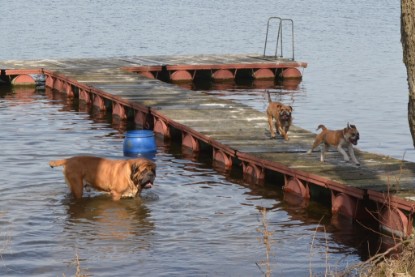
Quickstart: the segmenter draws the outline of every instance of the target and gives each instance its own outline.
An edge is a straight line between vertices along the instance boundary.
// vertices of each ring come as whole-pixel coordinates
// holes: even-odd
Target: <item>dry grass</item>
[[[257,231],[262,235],[259,239],[260,242],[264,244],[266,251],[266,259],[265,261],[257,262],[256,264],[263,274],[267,277],[271,276],[271,264],[270,260],[271,254],[271,247],[272,241],[271,237],[273,233],[268,230],[267,212],[265,208],[264,207],[261,211],[261,220],[262,228],[257,228]],[[266,271],[264,272],[261,267],[260,264],[265,266]]]
[[[309,276],[313,276],[312,269],[312,262],[311,264],[312,259],[311,258],[313,255],[314,244],[316,236],[320,227],[320,225],[323,229],[325,237],[326,244],[325,245],[326,247],[325,252],[325,256],[326,270],[324,276],[332,276],[332,273],[330,273],[329,257],[328,240],[325,226],[321,225],[321,221],[324,219],[324,215],[320,220],[319,223],[316,228],[313,236],[310,248],[310,257],[309,272]]]
[[[75,277],[86,277],[91,276],[84,272],[81,267],[79,257],[77,253],[75,256],[75,258],[73,262],[76,267],[76,270]],[[64,277],[67,277],[65,276],[67,275],[63,274]]]
[[[78,277],[87,277],[88,275],[86,273],[85,274],[81,268],[78,254],[76,254],[75,265],[76,263],[76,272],[75,276]]]

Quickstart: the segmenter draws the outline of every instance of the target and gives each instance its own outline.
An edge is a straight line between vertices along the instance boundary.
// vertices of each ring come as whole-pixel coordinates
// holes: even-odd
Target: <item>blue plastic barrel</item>
[[[123,150],[125,156],[136,156],[140,154],[147,154],[156,152],[157,148],[153,131],[149,130],[133,130],[126,132],[123,144]]]

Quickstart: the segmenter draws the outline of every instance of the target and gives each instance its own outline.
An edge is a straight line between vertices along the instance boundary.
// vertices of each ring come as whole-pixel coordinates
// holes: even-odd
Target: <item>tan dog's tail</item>
[[[65,160],[61,160],[51,161],[49,163],[50,167],[53,167],[51,168],[55,167],[62,166],[66,164],[66,160],[64,159]]]
[[[272,102],[270,94],[268,90],[266,90],[267,94],[268,103],[271,103]]]
[[[321,123],[321,126],[320,124],[316,130],[317,132],[319,129],[323,129],[321,130],[324,131],[328,129],[323,125]]]

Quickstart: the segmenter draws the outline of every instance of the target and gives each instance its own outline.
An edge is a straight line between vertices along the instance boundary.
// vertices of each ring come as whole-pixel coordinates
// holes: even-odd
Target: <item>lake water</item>
[[[77,201],[69,197],[60,169],[50,169],[46,163],[51,159],[78,154],[92,154],[121,159],[124,126],[114,123],[104,115],[95,115],[77,110],[77,105],[49,91],[15,90],[3,88],[0,98],[1,145],[0,200],[0,275],[15,276],[36,276],[74,275],[76,268],[74,261],[78,255],[81,269],[94,276],[262,276],[258,264],[265,259],[265,246],[260,242],[261,208],[268,208],[267,218],[273,239],[271,258],[273,274],[277,276],[309,276],[310,272],[324,274],[326,268],[340,269],[367,257],[367,240],[374,247],[377,238],[353,224],[340,224],[332,219],[326,206],[312,202],[308,208],[293,207],[285,202],[280,191],[249,187],[237,176],[223,175],[212,169],[210,161],[196,161],[186,158],[179,147],[158,142],[158,152],[154,159],[159,167],[155,188],[145,194],[142,200],[124,200],[116,203],[106,197],[94,194]],[[6,1],[0,0],[0,60],[19,59],[105,57],[136,55],[203,54],[262,54],[267,20],[270,15],[291,18],[295,21],[296,60],[309,62],[302,82],[295,91],[276,86],[272,98],[291,104],[294,108],[294,124],[313,132],[320,123],[332,128],[341,128],[348,122],[356,124],[361,134],[360,149],[415,161],[415,156],[407,122],[407,85],[400,41],[400,1],[394,1],[225,1],[183,1],[177,2],[155,1]],[[236,87],[231,90],[208,92],[250,105],[264,112],[266,105],[263,90]]]

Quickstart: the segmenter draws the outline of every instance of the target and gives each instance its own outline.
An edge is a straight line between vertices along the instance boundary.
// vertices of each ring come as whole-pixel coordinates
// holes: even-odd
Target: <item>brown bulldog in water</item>
[[[76,156],[71,158],[49,162],[50,167],[64,166],[63,172],[67,183],[73,195],[77,198],[82,198],[84,187],[90,186],[98,190],[110,193],[113,200],[118,200],[122,197],[133,197],[140,194],[142,189],[151,188],[156,176],[156,167],[155,163],[149,160],[142,158],[123,160],[111,160],[103,158],[90,156]]]

